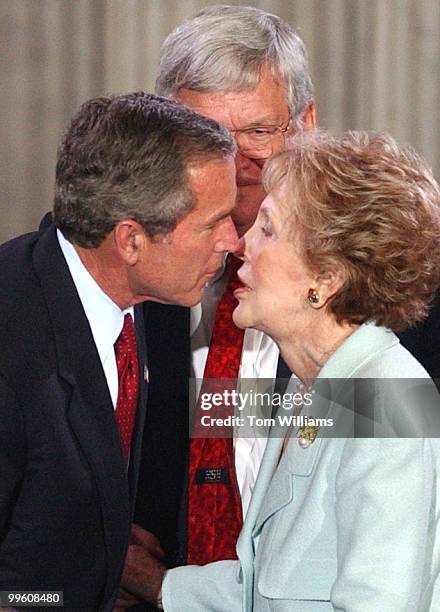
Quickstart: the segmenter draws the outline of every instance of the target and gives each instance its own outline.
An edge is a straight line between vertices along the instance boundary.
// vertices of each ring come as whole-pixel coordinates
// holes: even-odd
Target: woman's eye
[[[266,224],[261,227],[262,232],[264,236],[268,237],[272,236],[272,231],[270,226],[268,225],[270,224]]]

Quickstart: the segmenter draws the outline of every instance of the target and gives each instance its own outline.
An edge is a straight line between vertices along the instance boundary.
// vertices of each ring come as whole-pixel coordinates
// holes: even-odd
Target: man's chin
[[[191,294],[183,296],[168,297],[150,297],[141,301],[151,301],[167,305],[175,305],[185,307],[191,307],[195,306],[201,302],[203,294],[203,289],[193,291]]]
[[[177,301],[168,303],[176,305],[191,308],[199,304],[202,300],[203,291],[202,293],[201,291],[198,295],[194,295],[183,297]]]
[[[180,303],[181,306],[189,307],[193,307],[199,304],[202,300],[204,289],[205,284],[202,288],[198,289],[196,289],[192,292],[186,296],[182,298],[182,300]]]

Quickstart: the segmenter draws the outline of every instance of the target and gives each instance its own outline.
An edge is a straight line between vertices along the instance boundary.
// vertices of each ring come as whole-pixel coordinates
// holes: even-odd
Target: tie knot
[[[124,322],[123,327],[115,343],[115,347],[116,357],[121,352],[125,352],[129,350],[136,350],[136,335],[133,320],[131,315],[127,313],[124,318]]]

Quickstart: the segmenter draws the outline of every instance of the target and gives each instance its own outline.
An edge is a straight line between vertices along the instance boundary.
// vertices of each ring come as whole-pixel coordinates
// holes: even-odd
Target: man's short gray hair
[[[202,10],[192,18],[186,20],[166,38],[162,46],[158,75],[156,82],[156,93],[168,97],[174,97],[181,88],[199,91],[241,91],[257,87],[263,65],[268,64],[274,78],[284,80],[287,90],[287,99],[292,118],[296,124],[300,123],[302,113],[313,100],[313,88],[309,71],[307,55],[304,44],[292,27],[275,15],[256,8],[224,5],[217,5]]]
[[[229,133],[215,121],[201,116],[174,101],[142,92],[136,92],[127,95],[97,98],[86,102],[75,116],[59,147],[57,161],[53,218],[55,224],[69,240],[83,247],[97,247],[121,220],[129,218],[139,222],[147,234],[151,237],[172,231],[180,220],[194,208],[196,202],[189,183],[189,165],[232,158],[235,153],[235,145]]]

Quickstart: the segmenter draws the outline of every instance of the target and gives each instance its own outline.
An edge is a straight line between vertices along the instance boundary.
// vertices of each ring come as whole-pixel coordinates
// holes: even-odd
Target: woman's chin
[[[244,329],[251,326],[251,323],[248,316],[246,316],[245,309],[241,303],[234,309],[232,317],[234,323],[239,329]]]

